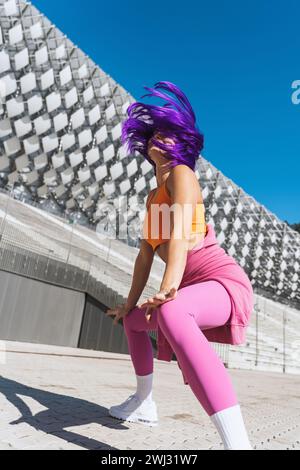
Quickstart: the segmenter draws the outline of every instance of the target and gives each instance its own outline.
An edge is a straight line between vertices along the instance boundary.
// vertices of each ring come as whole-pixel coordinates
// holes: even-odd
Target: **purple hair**
[[[148,143],[151,138],[154,145],[166,151],[165,157],[170,160],[169,168],[171,168],[179,164],[185,164],[194,170],[196,161],[203,147],[204,138],[202,133],[200,133],[196,125],[196,117],[189,101],[186,96],[177,86],[170,82],[166,81],[155,82],[154,88],[143,87],[151,92],[141,96],[156,96],[168,101],[162,106],[158,106],[150,105],[139,102],[132,103],[127,109],[128,118],[123,122],[121,140],[123,145],[127,142],[130,153],[138,152],[142,155],[155,167],[155,162],[148,156]],[[176,144],[166,144],[152,137],[159,131],[165,137],[172,138]],[[169,91],[175,95],[179,103],[167,94],[156,90],[163,89]],[[175,106],[175,110],[170,106]]]

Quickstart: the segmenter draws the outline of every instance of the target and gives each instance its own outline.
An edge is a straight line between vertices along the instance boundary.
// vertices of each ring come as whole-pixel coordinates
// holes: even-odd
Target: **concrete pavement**
[[[156,428],[150,428],[141,424],[123,422],[108,416],[108,408],[113,404],[118,404],[135,391],[135,375],[129,355],[34,344],[1,341],[0,346],[0,449],[108,449],[185,450],[204,449],[219,450],[223,448],[217,432],[189,387],[183,384],[180,370],[175,362],[155,361],[153,396],[157,404],[160,423]],[[300,376],[275,373],[241,370],[229,370],[238,394],[244,417],[251,441],[256,450],[300,449]]]

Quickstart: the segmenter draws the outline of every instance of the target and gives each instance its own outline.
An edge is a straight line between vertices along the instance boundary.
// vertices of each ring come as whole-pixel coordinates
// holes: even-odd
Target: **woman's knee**
[[[158,322],[160,325],[171,326],[179,321],[179,317],[184,313],[184,309],[182,309],[181,302],[181,301],[178,297],[178,293],[176,298],[170,301],[165,302],[158,307],[158,314],[157,318]]]
[[[136,306],[135,305],[123,318],[123,323],[124,327],[128,328],[132,327],[133,324],[136,323],[137,314],[140,313],[140,309]]]
[[[171,301],[163,303],[159,306],[158,311],[157,321],[160,327],[169,340],[169,341],[174,340],[176,344],[180,347],[185,344],[186,338],[185,319],[183,318],[186,313],[183,308],[178,308],[178,304],[176,298]]]

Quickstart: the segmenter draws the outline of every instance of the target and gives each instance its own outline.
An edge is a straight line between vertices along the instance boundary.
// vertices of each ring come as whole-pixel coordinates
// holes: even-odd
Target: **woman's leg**
[[[148,331],[157,329],[157,309],[153,310],[150,322],[147,322],[145,316],[146,308],[142,308],[134,307],[123,319],[123,324],[127,338],[128,346],[135,372],[139,376],[144,376],[153,373],[153,351],[151,341],[148,334]]]
[[[223,363],[201,330],[223,325],[229,318],[231,311],[231,301],[228,293],[222,284],[214,280],[210,280],[185,287],[178,290],[176,298],[159,306],[157,316],[157,321],[175,353],[176,357],[193,392],[207,413],[211,415],[223,409],[237,405],[238,401],[229,375]]]
[[[156,330],[158,321],[162,330],[173,349],[192,390],[218,430],[224,444],[225,449],[235,450],[240,449],[252,449],[235,392],[229,374],[217,354],[204,335],[201,330],[211,328],[225,324],[229,318],[231,311],[231,304],[229,295],[223,285],[216,281],[205,281],[178,290],[176,298],[163,304],[152,312],[151,320],[148,324],[145,318],[145,309],[133,308],[123,320],[124,327],[127,335],[129,348],[137,379],[138,391],[142,398],[151,396],[153,369],[153,352],[148,330]],[[152,411],[151,419],[157,420],[156,413]]]
[[[151,341],[148,334],[148,330],[157,330],[157,311],[152,312],[151,321],[148,323],[145,318],[146,308],[142,308],[134,307],[123,319],[123,324],[127,339],[128,346],[135,372],[137,387],[135,395],[142,401],[152,401],[153,371],[153,353]]]

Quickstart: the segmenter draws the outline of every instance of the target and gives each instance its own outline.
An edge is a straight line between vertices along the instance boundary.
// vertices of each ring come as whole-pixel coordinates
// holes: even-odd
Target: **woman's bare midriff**
[[[168,246],[169,241],[167,241],[160,244],[155,251],[158,255],[165,263],[167,262],[167,258]],[[188,251],[192,249],[205,238],[205,234],[203,233],[201,234],[196,234],[191,237],[189,241],[188,247]]]

